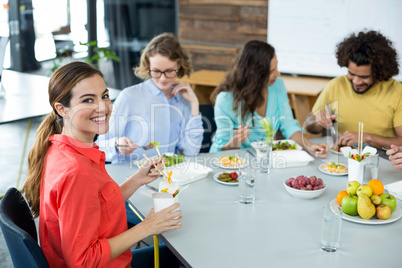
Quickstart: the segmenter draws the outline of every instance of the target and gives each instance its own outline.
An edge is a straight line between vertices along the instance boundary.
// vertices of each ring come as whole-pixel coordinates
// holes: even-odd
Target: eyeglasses
[[[162,71],[164,72],[151,70],[150,69],[149,73],[152,78],[160,78],[162,74],[164,74],[166,78],[173,78],[177,76],[178,70],[170,70]]]

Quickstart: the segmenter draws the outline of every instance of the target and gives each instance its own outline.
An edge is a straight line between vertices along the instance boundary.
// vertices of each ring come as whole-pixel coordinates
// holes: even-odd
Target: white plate
[[[332,147],[330,147],[330,152],[335,154],[342,155],[343,155],[342,152],[339,152]]]
[[[341,152],[339,152],[332,147],[330,147],[330,152],[335,154],[342,155],[344,154]],[[348,146],[351,147],[353,148],[351,149],[356,149],[356,147],[352,146]],[[343,146],[341,147],[345,147],[347,146]]]
[[[368,220],[366,220],[357,215],[358,216],[351,216],[344,213],[342,213],[342,214],[343,219],[353,222],[357,223],[373,225],[384,224],[391,223],[396,221],[400,219],[402,215],[402,210],[397,204],[396,208],[389,219],[386,220],[382,220],[374,217]],[[335,212],[338,212],[339,210],[340,205],[337,203],[336,199],[335,199],[330,202],[331,209]]]
[[[346,164],[338,163],[339,164],[340,164],[346,167],[346,172],[344,173],[332,173],[324,170],[323,167],[324,167],[328,164],[330,163],[325,163],[327,164],[323,164],[318,167],[319,170],[323,173],[334,176],[343,176],[348,174],[348,168]]]
[[[242,161],[242,165],[238,166],[225,166],[220,163],[220,159],[219,157],[219,162],[218,166],[221,168],[228,169],[234,169],[243,168],[247,166],[248,164],[245,160],[244,158],[240,157],[237,158]]]
[[[282,143],[287,142],[291,145],[295,144],[296,143],[296,149],[279,150],[277,151],[287,151],[298,150],[302,150],[303,148],[298,144],[293,140],[287,139],[285,140],[275,140],[274,139],[273,144],[278,144],[280,142]]]
[[[202,179],[208,176],[209,173],[212,172],[212,168],[208,167],[205,166],[195,162],[185,161],[185,162],[171,166],[172,167],[167,167],[167,172],[172,171],[172,177],[171,177],[173,182],[177,182],[179,186],[186,184]]]
[[[221,184],[232,186],[236,186],[240,183],[236,182],[231,183],[222,181],[218,179],[219,175],[223,173],[224,172],[217,172],[219,173],[215,173],[213,177],[213,179],[217,182]],[[243,175],[244,173],[244,175],[248,173],[242,172]]]

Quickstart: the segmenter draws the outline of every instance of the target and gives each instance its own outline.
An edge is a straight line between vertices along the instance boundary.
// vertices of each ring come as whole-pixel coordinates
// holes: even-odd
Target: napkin
[[[388,192],[394,196],[398,199],[402,200],[402,181],[398,181],[398,182],[391,183],[384,186],[385,189],[389,191]]]
[[[195,181],[202,179],[208,176],[209,173],[213,171],[210,167],[205,166],[195,162],[183,162],[183,163],[172,166],[166,169],[170,170],[168,171],[172,170],[172,180],[173,182],[177,182],[179,186],[194,182]]]
[[[271,156],[272,158],[272,164],[273,168],[284,168],[302,166],[308,165],[309,162],[314,160],[315,159],[306,152],[302,150],[285,150],[283,151],[273,151]]]

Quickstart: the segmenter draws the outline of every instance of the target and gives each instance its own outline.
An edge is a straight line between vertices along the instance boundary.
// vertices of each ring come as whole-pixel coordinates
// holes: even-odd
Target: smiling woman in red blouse
[[[143,222],[128,230],[124,203],[139,187],[156,179],[159,173],[151,166],[161,163],[161,158],[147,163],[119,187],[110,177],[105,170],[105,155],[93,141],[96,134],[105,134],[108,130],[112,107],[102,73],[88,64],[81,62],[73,62],[58,69],[52,76],[49,83],[49,100],[53,110],[40,125],[34,145],[28,156],[29,170],[23,190],[35,217],[39,216],[39,233],[41,246],[51,267],[109,267],[152,266],[152,250],[148,251],[149,259],[145,260],[136,259],[137,254],[130,252],[130,248],[145,237],[180,228],[181,211],[172,212],[180,205],[174,205],[157,213],[151,210]],[[177,260],[167,257],[168,261],[172,260],[177,265]]]

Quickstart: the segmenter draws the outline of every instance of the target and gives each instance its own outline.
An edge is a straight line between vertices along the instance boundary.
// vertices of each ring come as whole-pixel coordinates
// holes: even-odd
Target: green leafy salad
[[[163,156],[166,160],[165,166],[167,167],[177,164],[182,163],[184,159],[184,155],[175,155],[175,154],[171,156],[169,156],[165,154],[163,154]]]
[[[272,149],[273,151],[278,150],[291,150],[296,149],[296,143],[291,144],[287,141],[283,142],[279,141],[278,143],[273,144]]]

